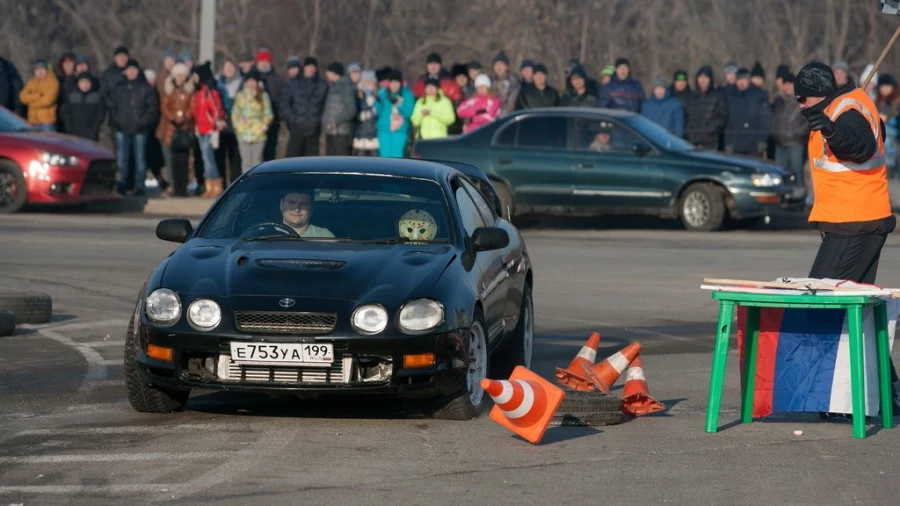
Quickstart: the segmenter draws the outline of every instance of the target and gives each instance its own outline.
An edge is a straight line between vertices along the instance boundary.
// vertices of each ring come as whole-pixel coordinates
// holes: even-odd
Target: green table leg
[[[722,301],[720,306],[716,339],[713,357],[709,391],[706,424],[706,432],[717,433],[718,419],[724,379],[728,345],[735,304],[729,301]]]
[[[865,410],[865,384],[863,357],[862,322],[862,308],[859,304],[848,309],[849,348],[850,354],[852,403],[853,413],[853,434],[855,438],[865,438],[866,427]]]
[[[877,352],[879,376],[879,390],[880,394],[882,426],[888,429],[893,427],[893,414],[892,387],[890,379],[890,351],[888,331],[887,309],[885,303],[882,302],[874,306],[874,314],[876,329]]]
[[[760,307],[747,307],[747,313],[743,344],[742,403],[742,410],[741,419],[742,423],[751,423],[754,403],[755,391],[755,377],[757,362],[759,329],[760,311]]]

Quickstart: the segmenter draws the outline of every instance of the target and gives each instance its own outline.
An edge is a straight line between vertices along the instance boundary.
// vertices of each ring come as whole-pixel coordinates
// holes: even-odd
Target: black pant
[[[172,150],[171,158],[172,168],[171,166],[173,182],[171,182],[173,190],[174,196],[184,197],[188,196],[187,190],[190,156],[190,150]]]
[[[280,127],[280,122],[276,118],[270,125],[267,131],[267,135],[263,150],[263,161],[275,160],[277,153],[277,146]]]
[[[319,152],[319,143],[320,131],[317,129],[314,134],[305,135],[299,132],[291,132],[286,155],[288,157],[314,156],[318,156]]]
[[[329,156],[350,156],[352,147],[352,135],[326,135],[326,154]]]
[[[199,142],[199,136],[195,135],[193,136],[193,145],[192,149],[194,165],[194,173],[197,186],[196,192],[199,194],[202,193],[205,182],[205,176],[204,178],[205,168],[203,163],[203,159]]]
[[[812,278],[825,278],[849,280],[861,283],[874,284],[882,248],[886,240],[887,234],[876,234],[842,235],[824,232],[822,236],[822,241],[809,275]],[[892,363],[891,368],[891,381],[893,385],[898,379],[896,368]]]
[[[235,133],[231,130],[223,130],[220,134],[220,141],[219,148],[215,150],[215,158],[217,167],[226,184],[229,184],[241,174],[241,164],[237,138]]]

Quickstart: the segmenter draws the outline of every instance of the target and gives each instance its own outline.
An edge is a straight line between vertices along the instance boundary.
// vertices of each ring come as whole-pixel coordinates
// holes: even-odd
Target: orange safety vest
[[[865,162],[857,164],[846,160],[839,160],[831,151],[821,131],[811,131],[808,144],[814,195],[814,204],[809,217],[809,222],[839,223],[873,221],[891,216],[892,212],[888,189],[887,172],[884,155],[884,140],[881,133],[879,112],[873,101],[860,87],[837,97],[823,111],[833,122],[847,110],[856,110],[864,116],[869,123],[877,142],[877,150],[873,157]]]

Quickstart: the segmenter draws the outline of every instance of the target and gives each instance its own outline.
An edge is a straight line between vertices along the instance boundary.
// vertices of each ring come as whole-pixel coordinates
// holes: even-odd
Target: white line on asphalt
[[[119,366],[123,365],[123,359],[103,359],[99,364],[99,365],[108,367],[109,366]]]
[[[25,464],[48,463],[102,462],[126,462],[170,460],[218,460],[224,457],[232,457],[244,454],[250,455],[247,451],[235,451],[224,450],[213,452],[193,452],[175,453],[171,452],[102,454],[74,454],[0,457],[0,464]]]
[[[0,486],[0,494],[8,493],[35,494],[73,494],[80,493],[103,494],[111,494],[161,492],[167,492],[174,486],[166,484],[121,484],[119,485],[41,485],[19,486]]]
[[[92,348],[62,335],[51,329],[39,329],[38,331],[41,335],[73,348],[77,350],[84,357],[88,364],[88,369],[83,378],[79,391],[84,392],[91,390],[91,382],[105,380],[108,376],[104,362],[107,362],[97,351]]]
[[[125,434],[147,434],[179,432],[196,430],[201,431],[249,430],[249,427],[232,424],[180,424],[171,426],[126,426],[104,427],[67,428],[51,429],[30,429],[19,432],[15,436],[55,436],[78,435],[102,435]]]
[[[110,340],[108,341],[97,341],[83,342],[79,342],[80,344],[94,348],[105,347],[124,347],[124,340]]]
[[[51,328],[57,331],[62,330],[89,330],[106,327],[115,326],[124,326],[128,324],[128,320],[124,319],[115,319],[109,320],[71,323],[55,322],[51,322],[43,324],[30,324],[22,325],[22,328],[34,329],[35,330],[49,329]]]

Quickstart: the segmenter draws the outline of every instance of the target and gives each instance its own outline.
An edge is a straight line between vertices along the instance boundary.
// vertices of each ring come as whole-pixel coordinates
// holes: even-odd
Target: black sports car
[[[498,215],[498,200],[485,174],[470,165],[396,159],[331,157],[278,160],[261,164],[234,181],[194,228],[187,219],[161,220],[155,232],[160,239],[184,243],[156,267],[140,291],[125,345],[125,379],[131,404],[138,411],[165,412],[183,409],[192,388],[321,394],[342,393],[387,393],[420,400],[442,418],[465,419],[477,416],[486,399],[479,382],[491,372],[502,377],[516,365],[530,366],[533,346],[532,265],[518,230]]]

